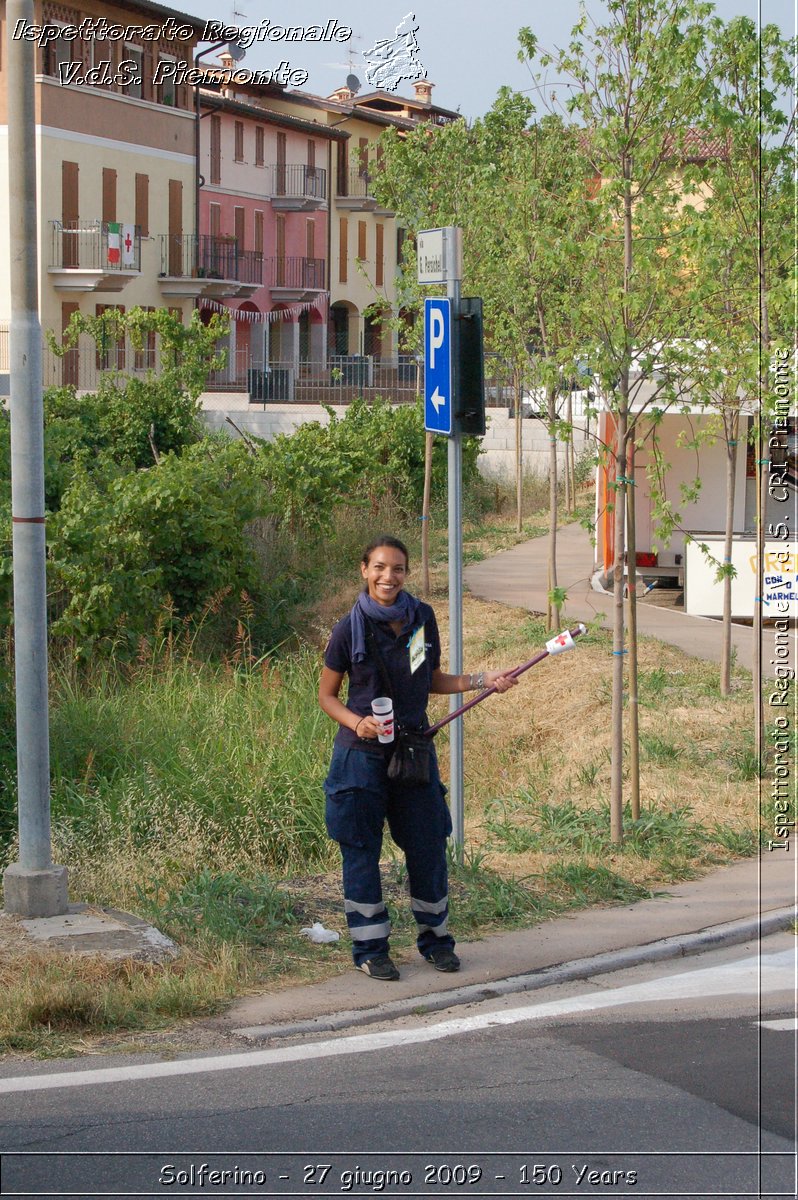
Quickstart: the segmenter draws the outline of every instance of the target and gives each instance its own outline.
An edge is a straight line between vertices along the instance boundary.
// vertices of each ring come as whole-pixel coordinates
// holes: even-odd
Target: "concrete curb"
[[[333,1032],[395,1019],[412,1014],[428,1013],[517,993],[525,992],[628,968],[644,963],[661,961],[694,955],[709,949],[735,945],[787,929],[796,919],[795,907],[788,907],[701,930],[694,933],[681,934],[638,946],[612,951],[485,984],[471,985],[449,991],[411,997],[362,1010],[350,1010],[296,1022],[238,1028],[230,1031],[233,1036],[252,1042],[303,1035]]]

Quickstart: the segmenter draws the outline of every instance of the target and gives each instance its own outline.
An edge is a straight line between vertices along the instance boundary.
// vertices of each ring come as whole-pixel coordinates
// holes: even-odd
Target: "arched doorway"
[[[383,319],[388,314],[384,311],[376,314],[370,314],[364,318],[364,354],[376,358],[382,357],[383,351]]]
[[[246,381],[250,368],[262,365],[263,358],[262,347],[262,326],[252,318],[260,316],[259,309],[253,303],[246,301],[239,306],[235,319],[235,362],[233,366],[233,378],[240,383]]]
[[[360,353],[358,342],[358,311],[354,306],[346,302],[337,302],[330,307],[329,313],[328,336],[328,351],[330,355],[339,356]]]
[[[298,354],[298,323],[283,306],[277,306],[273,311],[273,319],[269,326],[269,363],[271,367],[283,366],[287,367],[292,366],[296,363]]]

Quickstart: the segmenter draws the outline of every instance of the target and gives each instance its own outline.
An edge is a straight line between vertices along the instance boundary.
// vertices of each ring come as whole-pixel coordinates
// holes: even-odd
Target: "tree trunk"
[[[521,533],[523,522],[522,508],[523,504],[523,442],[521,372],[516,369],[514,376],[514,387],[515,399],[514,403],[515,419],[516,482],[516,532]]]
[[[626,549],[627,563],[628,604],[627,613],[628,637],[629,749],[629,770],[631,815],[633,820],[638,820],[640,816],[639,744],[638,653],[637,626],[636,561],[636,495],[634,483],[630,483],[627,504],[627,545]],[[634,436],[628,440],[627,467],[630,479],[634,482]]]
[[[567,515],[572,515],[574,508],[572,458],[571,454],[573,434],[571,426],[572,420],[572,395],[569,388],[566,399],[566,421],[569,429],[565,439],[564,478],[565,484],[565,506]]]
[[[421,536],[422,540],[422,594],[427,599],[430,594],[429,554],[429,533],[433,440],[434,435],[426,431],[425,438],[425,457],[422,514],[421,520],[422,524]]]
[[[624,743],[623,738],[624,632],[624,593],[625,498],[626,485],[617,481],[626,476],[626,450],[628,407],[628,375],[622,382],[623,395],[617,418],[616,483],[614,521],[613,621],[612,716],[611,788],[610,805],[611,840],[617,843],[623,842],[623,761]]]
[[[755,750],[760,776],[763,772],[765,749],[765,720],[762,693],[763,669],[764,552],[766,513],[768,490],[768,472],[765,468],[768,457],[768,432],[765,428],[761,401],[760,400],[757,442],[757,504],[756,553],[757,561],[753,623],[754,642],[753,665],[753,687]],[[769,326],[768,299],[763,242],[763,212],[760,204],[758,222],[759,226],[758,267],[760,306],[760,397],[768,395]]]
[[[739,428],[739,412],[736,411],[723,418],[726,429],[726,501],[724,555],[724,567],[731,565],[733,539],[735,488],[736,477],[737,443]],[[723,587],[722,641],[720,672],[720,694],[727,697],[731,691],[731,605],[732,577],[724,574]]]
[[[623,733],[624,633],[624,597],[626,469],[626,458],[630,403],[630,362],[634,323],[630,303],[632,287],[633,247],[632,161],[625,155],[622,172],[624,180],[623,209],[623,324],[625,335],[625,359],[618,382],[620,398],[616,435],[615,543],[613,593],[614,612],[613,631],[612,742],[610,814],[612,841],[623,842],[623,765],[624,746]]]
[[[552,598],[558,585],[557,579],[556,549],[558,517],[558,476],[555,392],[553,388],[547,390],[547,407],[549,438],[549,520],[547,626],[550,630],[555,627],[559,629],[561,618],[561,608],[559,602]]]

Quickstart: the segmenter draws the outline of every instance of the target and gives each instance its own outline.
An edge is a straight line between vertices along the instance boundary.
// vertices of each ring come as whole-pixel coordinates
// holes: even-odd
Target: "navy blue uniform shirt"
[[[430,605],[420,602],[420,620],[411,628],[396,636],[388,623],[372,622],[379,649],[392,684],[395,720],[401,727],[416,730],[428,727],[426,712],[433,672],[440,667],[441,650],[439,633],[434,613]],[[351,662],[352,645],[350,615],[335,624],[324,655],[324,665],[337,673],[350,675],[346,707],[359,716],[371,715],[371,700],[385,694],[385,688],[379,668],[369,650],[368,638],[366,659],[358,663]],[[383,746],[374,739],[361,739],[349,728],[340,725],[334,742],[338,745],[381,753],[394,749],[392,744]],[[409,640],[422,623],[424,627],[425,659],[411,674]]]

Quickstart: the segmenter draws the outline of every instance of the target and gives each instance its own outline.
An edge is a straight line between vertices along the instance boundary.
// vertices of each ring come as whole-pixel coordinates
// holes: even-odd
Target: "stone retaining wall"
[[[328,424],[328,413],[318,405],[286,404],[254,404],[242,408],[242,393],[210,393],[203,396],[203,416],[209,428],[224,431],[237,436],[227,417],[240,429],[267,440],[281,433],[290,434],[300,425],[312,421]],[[487,409],[487,434],[482,440],[483,451],[479,459],[479,470],[487,477],[513,478],[515,471],[515,419],[508,417],[506,408]],[[549,454],[548,435],[541,421],[526,417],[523,421],[524,465],[526,472],[544,475],[548,472]],[[577,457],[588,442],[583,433],[575,431],[575,448]],[[346,405],[332,409],[342,418],[345,414]],[[562,449],[559,456],[561,464],[565,453]]]

